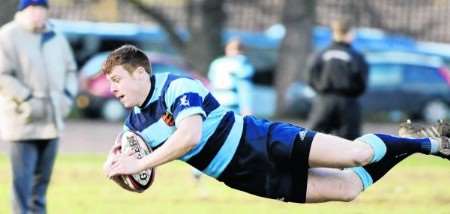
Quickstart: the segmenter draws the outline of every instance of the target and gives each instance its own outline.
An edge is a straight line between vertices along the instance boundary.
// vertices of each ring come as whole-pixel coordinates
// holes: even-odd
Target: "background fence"
[[[320,25],[324,25],[333,19],[340,17],[350,17],[356,26],[381,28],[387,31],[409,35],[421,40],[450,43],[450,0],[379,0],[375,1],[365,0],[316,0],[316,22]],[[151,19],[139,12],[130,4],[126,1],[116,0],[53,0],[51,14],[56,18],[75,20],[126,22],[145,24],[155,24]],[[236,28],[251,31],[261,31],[280,22],[283,8],[284,0],[225,0],[225,9],[227,16],[227,27]],[[186,22],[186,16],[184,9],[187,0],[149,0],[144,2],[159,9],[180,27],[184,26]]]

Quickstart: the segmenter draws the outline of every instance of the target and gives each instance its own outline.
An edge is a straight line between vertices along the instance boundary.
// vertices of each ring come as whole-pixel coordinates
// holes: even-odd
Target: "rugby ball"
[[[126,153],[131,150],[135,152],[138,159],[140,159],[152,152],[151,148],[148,147],[141,135],[135,132],[131,131],[125,131],[118,135],[117,139],[121,145],[121,152]],[[128,188],[124,188],[131,191],[140,193],[148,189],[153,182],[155,172],[154,168],[150,168],[152,169],[147,169],[135,174],[129,175],[122,175],[120,176],[123,183]]]

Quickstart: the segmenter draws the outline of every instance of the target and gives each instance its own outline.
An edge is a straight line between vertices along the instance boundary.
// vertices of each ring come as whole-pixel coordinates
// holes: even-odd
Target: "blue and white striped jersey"
[[[162,145],[175,131],[178,123],[184,118],[197,114],[203,117],[202,137],[200,142],[190,151],[180,158],[198,169],[211,176],[217,178],[230,162],[238,146],[243,130],[243,118],[223,108],[201,82],[187,77],[166,73],[154,74],[151,78],[151,87],[150,92],[142,107],[134,107],[128,116],[125,123],[125,129],[136,131],[140,133],[151,148],[155,149]]]

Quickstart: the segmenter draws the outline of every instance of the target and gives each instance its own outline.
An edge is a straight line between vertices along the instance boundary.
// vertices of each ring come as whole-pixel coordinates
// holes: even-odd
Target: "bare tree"
[[[222,40],[221,35],[226,17],[223,7],[224,0],[187,0],[185,11],[187,15],[187,25],[190,36],[188,40],[184,41],[176,32],[173,22],[159,9],[153,6],[149,6],[140,0],[129,0],[130,3],[134,5],[138,9],[157,22],[166,31],[173,46],[182,54],[183,54],[187,62],[195,69],[205,74],[211,61],[222,53]]]
[[[275,82],[277,90],[277,115],[279,116],[283,115],[286,110],[285,103],[285,94],[290,84],[296,79],[303,76],[302,73],[306,66],[307,60],[311,51],[312,33],[313,26],[315,22],[315,1],[305,0],[286,0],[284,5],[282,22],[286,29],[286,34],[283,40],[280,48],[278,64],[276,73]]]
[[[384,7],[392,7],[397,9],[390,12],[382,7],[382,4],[371,1],[357,1],[353,2],[354,10],[366,15],[369,21],[368,26],[382,29],[388,32],[405,34],[414,37],[419,37],[425,34],[431,30],[437,28],[442,24],[438,18],[438,17],[430,15],[420,20],[413,18],[420,15],[416,14],[420,11],[426,11],[426,8],[431,6],[428,1],[413,1],[404,0],[400,1],[384,1]],[[407,22],[412,22],[414,23],[400,24],[391,24],[394,22],[388,22],[387,19],[393,19],[399,13],[406,17]],[[360,18],[355,20],[361,20]],[[413,25],[416,27],[411,27]]]
[[[16,8],[18,4],[18,0],[3,0],[1,4],[2,4],[0,11],[0,26],[12,20],[16,11]]]

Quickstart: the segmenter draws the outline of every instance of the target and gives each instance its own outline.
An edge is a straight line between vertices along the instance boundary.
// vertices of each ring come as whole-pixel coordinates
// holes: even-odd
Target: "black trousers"
[[[333,134],[351,140],[353,140],[360,136],[361,130],[361,107],[358,98],[347,97],[336,95],[319,95],[314,101],[309,117],[308,122],[310,129],[320,132]]]

